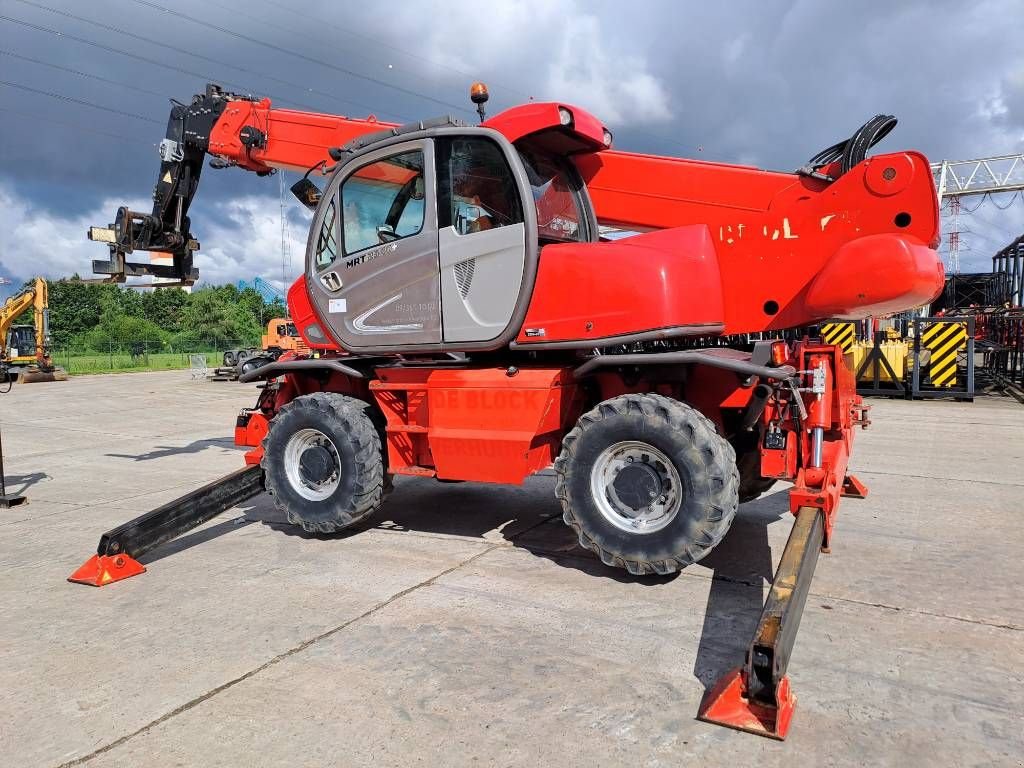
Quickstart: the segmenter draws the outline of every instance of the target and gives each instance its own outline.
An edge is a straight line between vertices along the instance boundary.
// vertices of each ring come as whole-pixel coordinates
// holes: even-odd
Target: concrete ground
[[[872,489],[868,500],[843,502],[832,553],[820,559],[789,672],[799,701],[789,739],[783,744],[695,721],[704,688],[740,660],[792,522],[782,490],[742,507],[730,535],[709,557],[676,578],[638,580],[604,566],[578,547],[560,520],[551,477],[536,477],[519,489],[405,479],[370,526],[342,535],[314,539],[288,526],[265,499],[257,499],[144,558],[149,573],[101,589],[69,584],[64,578],[87,558],[104,530],[241,466],[231,436],[236,410],[255,399],[252,386],[190,381],[188,371],[96,377],[19,387],[0,397],[8,479],[32,501],[0,515],[0,766],[501,765],[944,766],[1021,765],[1024,758],[1024,521],[1020,499],[1024,486],[1024,406],[995,398],[966,403],[874,401],[874,427],[858,436],[853,468]]]

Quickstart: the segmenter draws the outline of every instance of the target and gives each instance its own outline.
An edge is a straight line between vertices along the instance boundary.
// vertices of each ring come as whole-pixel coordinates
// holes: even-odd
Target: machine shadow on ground
[[[708,690],[730,670],[742,664],[751,638],[758,624],[763,606],[765,587],[771,584],[774,576],[772,552],[768,535],[769,526],[788,517],[789,492],[785,489],[769,493],[754,501],[741,505],[734,523],[721,543],[699,563],[712,571],[712,576],[701,635],[694,666],[694,675]]]
[[[540,475],[519,488],[468,483],[442,483],[425,479],[400,479],[381,509],[368,522],[337,534],[311,534],[289,523],[265,493],[237,507],[238,515],[193,532],[168,543],[140,558],[141,563],[148,564],[256,523],[288,536],[330,542],[364,534],[371,530],[496,541],[495,533],[510,544],[562,567],[574,569],[596,578],[645,586],[665,585],[681,575],[637,577],[603,564],[597,556],[579,545],[574,531],[562,523],[560,506],[553,494],[553,478]],[[763,605],[765,587],[772,582],[774,571],[768,528],[788,517],[788,489],[780,489],[742,505],[730,530],[720,544],[693,568],[695,572],[710,570],[711,581],[693,673],[707,691],[730,670],[742,664],[749,640],[756,628]]]
[[[637,577],[603,564],[597,556],[579,545],[574,531],[562,523],[560,505],[554,497],[552,476],[533,477],[522,488],[471,483],[443,483],[426,479],[400,478],[381,509],[371,519],[358,526],[333,535],[311,534],[289,523],[268,495],[262,495],[237,507],[237,515],[176,539],[139,558],[145,565],[258,522],[284,535],[327,542],[358,536],[372,530],[497,541],[502,540],[564,568],[570,568],[596,578],[647,586],[664,585],[680,575]],[[741,661],[762,609],[764,585],[770,584],[774,574],[767,527],[783,519],[788,513],[788,491],[780,490],[741,506],[733,526],[720,544],[694,568],[711,570],[711,585],[693,674],[707,687]]]
[[[129,454],[111,453],[103,454],[108,457],[130,459],[134,461],[149,461],[175,455],[197,454],[209,448],[216,447],[240,452],[249,449],[242,447],[236,446],[233,437],[212,438],[197,440],[183,446],[159,446],[154,450],[140,454]]]
[[[29,488],[44,480],[53,480],[52,476],[44,472],[33,472],[24,474],[6,475],[5,480],[8,493],[24,495]]]

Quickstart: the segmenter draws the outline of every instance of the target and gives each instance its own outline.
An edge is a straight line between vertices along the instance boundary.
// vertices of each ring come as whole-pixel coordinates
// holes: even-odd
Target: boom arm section
[[[304,171],[320,162],[330,162],[328,148],[343,145],[357,137],[395,127],[392,123],[379,122],[372,116],[362,119],[272,108],[270,100],[228,93],[211,84],[188,105],[175,103],[169,117],[166,135],[159,146],[161,162],[153,197],[153,209],[148,215],[121,207],[110,227],[92,227],[88,239],[107,243],[110,247],[109,261],[93,261],[93,271],[121,282],[128,276],[150,276],[177,279],[188,285],[196,280],[199,272],[193,267],[193,253],[201,247],[190,231],[189,209],[199,183],[206,155],[211,155],[211,168],[239,167],[265,176],[277,169]],[[137,250],[159,252],[171,255],[174,264],[131,263],[125,257]]]

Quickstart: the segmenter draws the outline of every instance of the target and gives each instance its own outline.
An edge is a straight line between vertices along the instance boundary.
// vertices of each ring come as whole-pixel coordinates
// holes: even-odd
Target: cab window
[[[349,255],[367,248],[413,236],[421,232],[424,224],[424,163],[422,150],[413,150],[370,163],[355,171],[342,183],[340,196],[343,214],[343,236],[344,254]]]
[[[523,222],[523,213],[518,188],[503,152],[493,141],[483,138],[458,137],[438,140],[438,205],[439,227],[454,227],[459,234],[468,234]]]
[[[336,204],[335,199],[331,198],[326,209],[317,242],[315,257],[316,269],[321,269],[333,263],[337,255],[337,237]]]
[[[533,199],[537,212],[538,236],[541,241],[576,242],[587,241],[589,237],[586,220],[582,212],[579,184],[574,182],[565,168],[552,158],[522,149],[520,153],[532,191]]]

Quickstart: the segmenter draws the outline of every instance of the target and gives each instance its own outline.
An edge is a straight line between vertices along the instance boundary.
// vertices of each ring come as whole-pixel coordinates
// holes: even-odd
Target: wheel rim
[[[334,493],[341,481],[341,459],[336,447],[329,437],[318,430],[308,428],[297,431],[289,438],[284,451],[286,476],[293,490],[306,500],[317,501],[324,500]]]
[[[591,492],[598,509],[604,518],[619,529],[632,533],[651,533],[662,529],[675,519],[683,502],[684,490],[678,470],[662,451],[649,444],[639,441],[625,441],[608,446],[598,457],[591,472]]]

